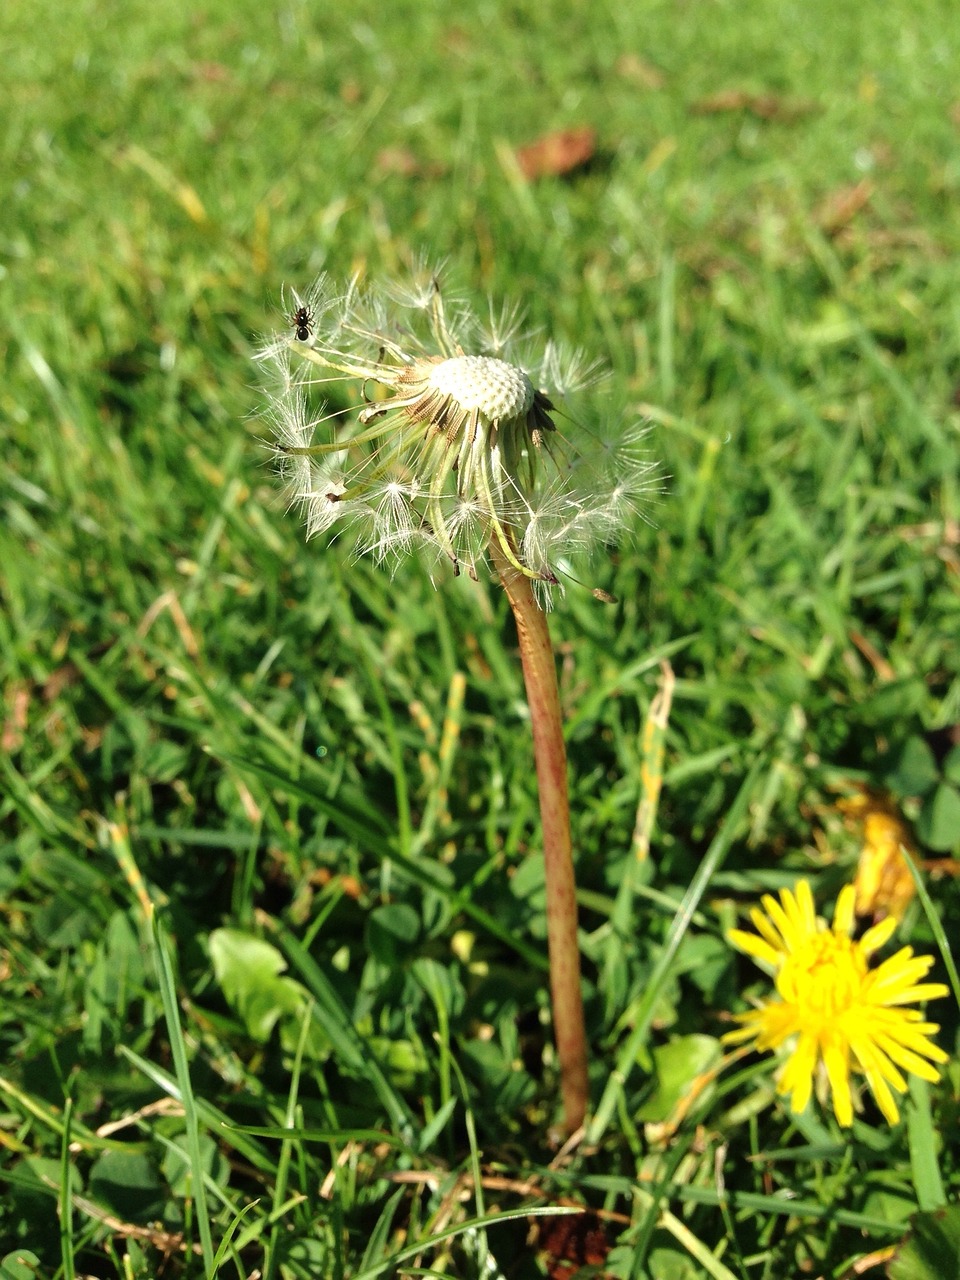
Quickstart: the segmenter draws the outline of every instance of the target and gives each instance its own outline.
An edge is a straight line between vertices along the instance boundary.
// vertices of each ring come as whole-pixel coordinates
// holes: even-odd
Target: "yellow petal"
[[[853,885],[845,885],[838,897],[835,909],[833,924],[834,935],[848,937],[853,933],[856,894]]]
[[[853,1111],[850,1083],[849,1046],[842,1032],[835,1032],[821,1040],[821,1052],[831,1091],[833,1108],[839,1123],[846,1128],[852,1123]]]
[[[889,1124],[894,1125],[899,1121],[899,1110],[894,1096],[885,1080],[877,1072],[867,1072],[867,1082],[879,1106],[882,1113]]]
[[[815,1039],[809,1036],[801,1036],[796,1048],[787,1063],[781,1081],[780,1092],[791,1095],[791,1110],[798,1115],[805,1110],[812,1092],[813,1075],[816,1064],[817,1046]]]
[[[884,920],[868,929],[860,940],[860,946],[866,954],[871,954],[885,945],[896,931],[897,921],[896,916],[887,916]]]
[[[875,1040],[879,1048],[893,1061],[906,1071],[919,1076],[931,1082],[935,1082],[940,1079],[940,1074],[926,1059],[889,1036],[878,1035]],[[937,1048],[932,1044],[929,1048]],[[944,1060],[948,1057],[944,1053]]]
[[[754,934],[741,930],[734,929],[727,932],[726,936],[729,943],[738,949],[760,961],[774,972],[780,967],[783,957],[782,951],[777,950],[766,941]]]

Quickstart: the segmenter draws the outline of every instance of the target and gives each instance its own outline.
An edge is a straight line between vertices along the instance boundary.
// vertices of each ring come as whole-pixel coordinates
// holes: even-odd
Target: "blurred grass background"
[[[824,3],[416,4],[147,6],[12,0],[0,12],[0,182],[2,737],[3,1173],[0,1242],[36,1251],[46,1274],[150,1275],[165,1250],[173,1273],[201,1274],[175,1236],[197,1241],[177,1116],[154,1110],[172,1063],[133,864],[158,902],[175,948],[179,1017],[199,1099],[229,1125],[304,1124],[329,1136],[293,1149],[267,1137],[225,1137],[211,1110],[202,1117],[217,1239],[252,1198],[230,1274],[365,1274],[448,1221],[440,1210],[478,1142],[485,1166],[626,1216],[617,1275],[844,1275],[854,1259],[894,1241],[917,1204],[916,1161],[903,1134],[860,1125],[852,1147],[809,1116],[799,1129],[771,1098],[768,1064],[728,1080],[664,1146],[640,1122],[661,1116],[650,1056],[638,1063],[602,1146],[561,1177],[543,1171],[554,1094],[545,1008],[537,820],[520,679],[505,607],[491,583],[431,582],[412,563],[390,577],[303,537],[278,497],[256,419],[255,335],[282,325],[280,285],[306,286],[318,270],[394,277],[417,250],[444,259],[473,295],[523,300],[532,323],[608,364],[610,402],[650,421],[669,491],[597,581],[620,599],[613,609],[572,588],[552,617],[566,705],[597,1093],[633,1020],[678,901],[749,775],[748,814],[658,996],[650,1048],[678,1046],[682,1085],[757,975],[721,942],[736,901],[811,873],[826,903],[853,873],[860,841],[834,810],[837,787],[897,779],[912,816],[904,754],[937,773],[960,723],[958,555],[960,36],[951,5],[930,0],[855,8]],[[638,870],[630,853],[643,756],[642,728],[665,656],[677,675],[653,854]],[[543,1255],[495,1232],[426,1251],[443,1274],[543,1274]],[[593,153],[573,172],[525,179],[516,152],[561,130],[590,128]],[[76,1180],[71,1246],[59,1241],[55,1214],[65,1166]],[[725,1184],[764,1205],[718,1209],[712,1169],[726,1151]],[[926,813],[927,856],[948,867],[958,842]],[[955,879],[931,886],[948,937],[960,921]],[[674,1194],[709,1263],[661,1216]],[[937,1128],[957,1116],[954,1068],[934,1101]],[[64,1157],[62,1107],[71,1096],[80,1150]],[[900,938],[930,945],[928,923],[911,907]],[[793,1142],[802,1148],[786,1165],[745,1159]],[[287,1097],[301,1024],[302,1094]],[[383,1128],[398,1145],[384,1150],[350,1132]],[[786,1192],[814,1209],[785,1219],[776,1199]],[[957,1014],[939,1008],[945,1048],[953,1049]],[[946,1146],[941,1174],[956,1195],[956,1153]],[[163,1223],[157,1239],[109,1226],[123,1224]],[[97,1128],[128,1117],[119,1145]],[[475,1188],[468,1215],[491,1208]]]

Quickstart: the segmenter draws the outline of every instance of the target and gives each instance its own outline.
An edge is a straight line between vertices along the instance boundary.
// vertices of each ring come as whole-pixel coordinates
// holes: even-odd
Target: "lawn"
[[[678,2],[286,5],[9,0],[1,12],[0,213],[0,686],[0,1277],[460,1277],[613,1276],[643,1280],[948,1277],[960,1272],[960,1019],[953,951],[960,927],[960,28],[950,3]],[[585,563],[567,562],[549,614],[565,720],[591,1080],[586,1131],[564,1144],[548,982],[543,852],[529,718],[510,607],[492,569],[357,555],[350,539],[308,538],[273,471],[269,394],[253,356],[272,333],[295,339],[289,300],[318,277],[391,287],[425,256],[475,308],[522,303],[534,351],[556,341],[606,370],[561,422],[572,447],[646,426],[641,445],[659,477],[637,513]],[[825,921],[858,883],[857,939],[888,913],[898,920],[871,963],[911,946],[950,993],[925,1009],[948,1061],[898,1095],[895,1124],[856,1072],[853,1124],[840,1124],[824,1071],[799,1114],[777,1084],[790,1053],[738,1051],[720,1038],[772,991],[770,976],[729,940],[768,896],[806,882]],[[332,412],[356,411],[371,390],[354,379],[328,389]]]

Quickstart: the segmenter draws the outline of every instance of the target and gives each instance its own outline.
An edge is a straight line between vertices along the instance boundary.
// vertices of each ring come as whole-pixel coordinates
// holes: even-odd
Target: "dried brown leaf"
[[[596,152],[596,132],[590,125],[563,130],[554,131],[517,150],[516,157],[520,170],[529,181],[546,176],[562,176],[582,167],[592,159]]]
[[[691,110],[696,114],[716,114],[728,112],[743,111],[765,120],[772,120],[790,123],[817,110],[816,103],[803,99],[790,99],[769,93],[756,93],[740,89],[730,89],[711,94],[692,103]]]
[[[822,230],[831,235],[835,234],[847,226],[868,203],[874,192],[874,183],[867,178],[856,183],[843,186],[828,194],[820,203],[815,212],[815,220]]]

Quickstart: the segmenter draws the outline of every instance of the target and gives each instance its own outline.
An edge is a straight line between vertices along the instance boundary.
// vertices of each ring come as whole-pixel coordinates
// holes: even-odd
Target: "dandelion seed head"
[[[382,560],[423,552],[472,573],[493,541],[515,571],[532,579],[540,597],[549,597],[567,560],[624,535],[626,525],[655,487],[651,462],[637,457],[635,432],[618,427],[621,443],[611,447],[575,415],[567,396],[596,376],[591,362],[547,340],[538,353],[525,354],[520,310],[507,307],[484,323],[448,290],[438,271],[420,261],[409,281],[376,291],[353,282],[338,293],[323,275],[304,294],[292,289],[282,296],[285,330],[267,340],[258,354],[271,382],[266,416],[277,442],[276,459],[292,501],[304,509],[309,537],[329,530],[354,532],[357,552]],[[341,403],[351,390],[365,401],[358,411],[345,415]],[[340,403],[328,413],[313,402],[321,394]]]

